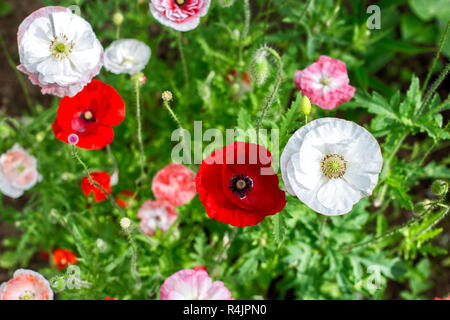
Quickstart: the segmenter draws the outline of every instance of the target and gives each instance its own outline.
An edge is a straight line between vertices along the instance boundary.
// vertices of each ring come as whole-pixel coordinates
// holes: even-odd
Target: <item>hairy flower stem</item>
[[[185,83],[187,90],[189,87],[189,76],[188,69],[185,56],[184,51],[182,40],[182,36],[181,32],[177,32],[177,43],[180,56],[182,63],[184,77]]]
[[[137,271],[137,250],[136,245],[132,236],[128,228],[124,230],[132,250],[131,264],[131,268],[130,270],[132,275],[136,282],[135,290],[140,290],[142,286],[142,283]]]
[[[264,29],[263,42],[265,42],[265,38],[268,30],[268,25],[270,13],[271,5],[271,0],[268,0],[267,2],[265,15]]]
[[[78,153],[78,151],[77,147],[73,145],[72,148],[72,154],[73,158],[77,160],[78,162],[83,168],[91,184],[96,187],[100,189],[111,203],[113,207],[117,209],[122,216],[126,216],[125,215],[123,211],[122,208],[119,207],[115,201],[105,189],[99,184],[92,179],[88,166],[83,162]]]
[[[0,45],[8,63],[10,66],[14,71],[18,80],[24,95],[28,109],[31,111],[33,110],[33,104],[27,88],[25,83],[12,58],[10,55],[5,43],[4,40],[2,33],[0,31]]]
[[[277,70],[276,80],[272,91],[266,99],[265,103],[262,107],[262,111],[259,119],[258,120],[256,128],[257,132],[257,136],[259,139],[259,131],[267,111],[276,99],[279,89],[283,80],[283,63],[281,58],[277,52],[271,48],[267,47],[264,47],[259,50],[263,50],[272,55],[275,59],[277,63]]]
[[[424,99],[423,103],[420,109],[417,114],[417,119],[421,116],[423,112],[431,101],[433,96],[435,92],[442,83],[447,75],[450,71],[450,63],[447,63],[446,67],[444,69],[440,74],[438,78],[433,84],[425,96]]]
[[[448,31],[449,30],[450,20],[447,23],[445,30],[442,37],[441,37],[439,46],[434,59],[433,61],[422,88],[422,93],[424,93],[427,87],[433,71],[438,60],[443,47],[444,46]]]
[[[145,167],[145,157],[143,141],[142,134],[142,125],[141,114],[140,93],[140,84],[139,80],[135,80],[136,102],[136,110],[138,126],[137,131],[138,139],[140,154],[140,165],[141,171],[140,182],[142,183],[144,182],[146,178]]]
[[[239,49],[238,54],[239,56],[238,60],[240,68],[242,65],[243,67],[243,54],[244,42],[247,38],[250,30],[251,12],[249,0],[244,0],[244,26],[241,33],[240,32],[239,41]]]
[[[320,227],[319,236],[319,242],[320,246],[322,246],[324,242],[324,236],[323,232],[328,219],[328,217],[323,215]]]
[[[343,251],[346,253],[350,252],[355,249],[358,248],[364,248],[368,246],[376,243],[389,237],[393,236],[393,235],[398,233],[404,229],[407,228],[415,223],[420,221],[424,219],[432,213],[433,213],[431,206],[425,211],[425,212],[416,217],[409,220],[409,221],[402,225],[395,227],[380,235],[371,240],[359,243],[352,245],[348,245],[343,248]]]
[[[179,119],[171,107],[168,101],[163,101],[164,105],[174,120],[177,124],[180,129],[183,129],[183,127]]]

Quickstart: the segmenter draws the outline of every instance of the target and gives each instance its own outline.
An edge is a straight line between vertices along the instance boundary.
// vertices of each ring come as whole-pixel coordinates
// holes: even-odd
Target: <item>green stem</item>
[[[322,247],[324,240],[324,236],[323,232],[328,219],[328,216],[323,216],[322,219],[320,227],[319,236],[319,242]]]
[[[244,65],[243,60],[243,54],[244,42],[247,38],[249,33],[250,27],[251,14],[249,0],[244,0],[244,25],[239,37],[238,60],[239,66],[241,67]]]
[[[189,88],[189,76],[188,69],[184,52],[184,50],[182,42],[182,36],[181,32],[178,32],[177,35],[177,43],[182,63],[184,78],[186,87]]]
[[[180,121],[173,110],[170,105],[167,101],[164,101],[164,105],[169,112],[172,117],[179,127],[181,129],[183,129],[183,126],[182,126]]]
[[[426,110],[427,105],[431,102],[433,95],[438,88],[441,84],[450,70],[450,63],[447,63],[446,67],[444,69],[440,74],[438,78],[433,84],[428,92],[425,96],[423,103],[420,108],[417,114],[417,118],[419,118],[423,112],[423,110]]]
[[[0,45],[8,63],[15,73],[25,97],[26,103],[30,111],[34,110],[33,109],[33,104],[31,99],[27,88],[25,83],[12,58],[9,53],[4,40],[2,33],[0,31]]]
[[[137,248],[133,238],[128,228],[123,230],[125,231],[125,232],[130,245],[132,250],[131,267],[131,273],[136,282],[135,290],[140,290],[142,286],[142,283],[137,271]]]
[[[443,47],[444,46],[449,27],[450,23],[450,19],[447,23],[445,30],[442,37],[441,37],[439,46],[429,71],[427,75],[426,79],[423,85],[422,92],[422,93],[425,92],[425,91],[427,87],[433,71],[438,60]]]
[[[141,114],[140,93],[140,84],[139,80],[135,81],[136,103],[136,110],[138,126],[137,131],[139,147],[140,155],[140,162],[141,174],[140,178],[141,184],[146,179],[145,166],[145,155],[142,134],[142,125]]]
[[[357,248],[366,247],[370,245],[374,244],[389,237],[390,237],[417,222],[424,219],[424,218],[429,215],[433,212],[430,208],[420,215],[416,217],[411,219],[406,223],[400,226],[395,227],[379,236],[378,236],[371,240],[359,243],[352,245],[348,245],[342,249],[346,253],[347,253]]]
[[[265,38],[268,30],[268,24],[270,13],[271,3],[272,5],[271,0],[268,0],[267,3],[266,11],[266,15],[264,25],[264,31],[263,42],[265,42]]]
[[[257,135],[259,138],[259,131],[266,113],[269,108],[273,103],[277,95],[278,91],[283,79],[283,63],[280,56],[276,51],[268,47],[264,47],[259,50],[263,50],[272,55],[276,59],[277,65],[277,74],[275,83],[272,91],[267,98],[262,108],[262,111],[257,123]]]

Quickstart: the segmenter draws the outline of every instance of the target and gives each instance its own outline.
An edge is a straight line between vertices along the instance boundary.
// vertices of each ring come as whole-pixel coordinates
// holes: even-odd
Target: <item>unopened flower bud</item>
[[[250,64],[250,68],[249,72],[252,80],[252,82],[256,83],[256,85],[263,85],[266,80],[269,74],[269,66],[268,62],[266,58],[266,53],[262,50],[258,50],[258,51],[253,59]]]
[[[38,142],[42,142],[45,138],[45,133],[43,132],[39,132],[36,136],[37,143]]]
[[[128,218],[122,218],[120,221],[120,225],[122,229],[127,230],[130,228],[131,224],[131,220]]]
[[[303,96],[300,107],[302,112],[306,115],[309,115],[311,112],[311,104],[310,100],[307,96]]]
[[[162,94],[162,98],[164,102],[168,102],[172,101],[173,97],[173,94],[169,91],[164,91]]]
[[[442,196],[446,195],[449,187],[447,182],[444,180],[438,180],[434,181],[431,187],[431,190],[435,195]]]
[[[113,21],[116,26],[120,26],[123,22],[124,21],[124,17],[122,13],[120,12],[116,12],[113,17]]]
[[[220,6],[226,8],[224,7],[229,7],[233,5],[235,1],[236,0],[218,0],[218,2]]]
[[[423,214],[429,210],[432,204],[432,201],[428,199],[423,200],[425,201],[420,202],[415,205],[413,210],[416,215],[420,215]]]

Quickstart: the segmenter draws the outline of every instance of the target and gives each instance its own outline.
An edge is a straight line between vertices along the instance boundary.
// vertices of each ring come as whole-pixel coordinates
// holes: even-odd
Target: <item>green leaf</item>
[[[368,111],[378,115],[399,121],[398,117],[394,110],[391,106],[385,99],[385,98],[376,92],[374,92],[371,97],[369,94],[358,92],[355,95],[355,101],[362,107],[368,109]]]
[[[422,20],[427,21],[433,18],[436,18],[447,21],[450,16],[450,6],[448,0],[435,0],[431,1],[427,0],[410,0],[409,3],[414,13]]]

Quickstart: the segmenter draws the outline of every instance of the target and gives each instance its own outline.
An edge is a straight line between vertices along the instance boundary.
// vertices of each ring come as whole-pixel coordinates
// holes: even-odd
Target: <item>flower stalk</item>
[[[135,83],[136,103],[136,110],[138,126],[137,130],[139,147],[140,155],[140,164],[141,172],[140,181],[142,182],[146,179],[145,164],[145,157],[143,141],[142,134],[142,125],[141,114],[140,93],[140,87],[141,83],[140,83],[139,79],[135,79]]]

